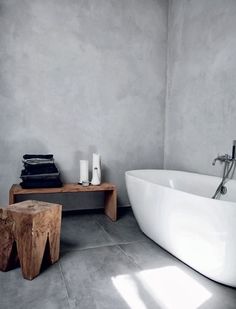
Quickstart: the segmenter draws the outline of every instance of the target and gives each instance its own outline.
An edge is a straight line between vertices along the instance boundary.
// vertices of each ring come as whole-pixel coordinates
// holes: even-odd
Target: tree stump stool
[[[51,264],[55,263],[59,258],[61,218],[62,205],[30,200],[23,202],[14,204],[0,210],[0,270],[6,271],[15,267],[18,259],[20,264],[24,278],[31,280],[39,274],[43,259],[46,259]]]

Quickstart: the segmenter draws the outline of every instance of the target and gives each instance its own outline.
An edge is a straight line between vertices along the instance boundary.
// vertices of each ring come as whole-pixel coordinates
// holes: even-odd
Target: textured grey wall
[[[164,123],[163,118],[165,94],[167,22],[168,3],[164,0],[80,0],[76,1],[58,0],[23,0],[0,0],[0,147],[0,204],[6,204],[8,191],[11,184],[19,181],[18,177],[21,169],[21,158],[24,153],[53,153],[62,172],[65,181],[77,181],[79,173],[79,159],[90,158],[94,150],[102,154],[104,180],[113,182],[118,185],[120,205],[128,204],[124,180],[124,172],[129,169],[142,168],[157,168],[163,166],[163,139]]]
[[[218,163],[214,168],[211,164],[213,158],[219,153],[231,152],[231,141],[236,138],[236,36],[235,32],[236,26],[236,0],[201,0],[197,1],[191,0],[172,0],[169,5],[168,58],[168,80],[166,108],[165,153],[165,168],[195,171],[202,173],[221,175],[221,168]]]

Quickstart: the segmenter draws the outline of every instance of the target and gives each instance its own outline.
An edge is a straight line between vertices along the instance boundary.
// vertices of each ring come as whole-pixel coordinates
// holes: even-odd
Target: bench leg
[[[9,194],[9,205],[11,205],[15,203],[15,196],[13,191],[11,190],[13,189],[10,189]]]
[[[117,219],[117,193],[115,188],[114,190],[108,191],[105,192],[105,213],[112,221],[116,221]]]

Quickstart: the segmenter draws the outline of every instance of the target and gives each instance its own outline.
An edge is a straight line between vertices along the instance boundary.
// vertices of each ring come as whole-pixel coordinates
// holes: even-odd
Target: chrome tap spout
[[[219,155],[213,160],[212,165],[214,166],[216,163],[216,161],[220,161],[221,163],[224,162],[229,162],[233,160],[230,155],[226,154],[224,155]]]

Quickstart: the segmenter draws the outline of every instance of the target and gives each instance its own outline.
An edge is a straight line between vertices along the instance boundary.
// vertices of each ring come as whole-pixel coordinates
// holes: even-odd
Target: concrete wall
[[[166,111],[165,150],[165,167],[175,169],[194,171],[202,173],[220,175],[222,167],[218,164],[214,168],[211,164],[214,157],[219,153],[231,153],[232,140],[236,138],[236,37],[235,33],[236,25],[236,1],[232,0],[171,0],[169,4],[168,50],[168,77]]]
[[[138,168],[159,168],[163,166],[164,101],[165,96],[167,22],[167,1],[163,0],[80,0],[76,1],[58,0],[0,0],[0,182],[0,204],[7,203],[8,190],[11,184],[19,181],[18,177],[22,166],[21,158],[24,153],[53,153],[61,170],[64,181],[74,182],[78,181],[80,159],[91,158],[92,152],[101,152],[103,166],[103,180],[114,182],[118,187],[120,204],[126,205],[128,201],[125,188],[124,175],[126,170]]]

